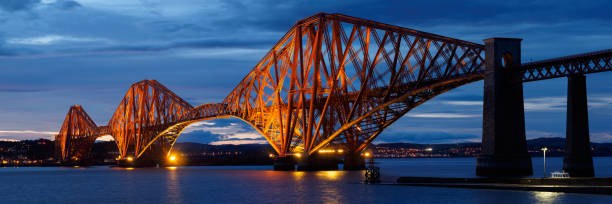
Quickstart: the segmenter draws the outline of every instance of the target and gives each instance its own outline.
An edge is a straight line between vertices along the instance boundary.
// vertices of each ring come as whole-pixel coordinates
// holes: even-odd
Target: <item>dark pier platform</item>
[[[576,193],[612,195],[612,178],[450,178],[428,177],[399,177],[395,185],[425,186],[436,187],[468,188],[481,189],[519,190],[528,191],[544,191],[553,192]]]

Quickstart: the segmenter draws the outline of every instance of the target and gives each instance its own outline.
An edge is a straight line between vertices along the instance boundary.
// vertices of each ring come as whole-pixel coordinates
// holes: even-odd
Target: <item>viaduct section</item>
[[[594,176],[589,139],[585,74],[612,70],[612,49],[603,51],[522,64],[521,57],[520,39],[502,38],[485,39],[483,45],[410,29],[343,15],[320,13],[299,21],[284,35],[227,96],[221,103],[205,104],[194,107],[155,80],[144,80],[131,86],[107,126],[97,126],[80,106],[72,106],[56,139],[58,156],[63,162],[73,162],[87,158],[94,140],[101,135],[111,135],[119,146],[120,162],[128,160],[159,162],[167,156],[177,138],[186,127],[197,121],[219,118],[237,118],[249,124],[262,134],[277,153],[276,169],[293,170],[296,161],[300,170],[336,169],[338,165],[323,162],[318,152],[327,148],[343,148],[345,169],[363,169],[365,165],[361,153],[386,128],[413,108],[440,94],[471,82],[484,80],[483,134],[482,152],[477,161],[477,174],[483,176],[523,176],[532,174],[531,158],[527,155],[522,83],[561,77],[568,77],[567,146],[564,168],[573,176]]]

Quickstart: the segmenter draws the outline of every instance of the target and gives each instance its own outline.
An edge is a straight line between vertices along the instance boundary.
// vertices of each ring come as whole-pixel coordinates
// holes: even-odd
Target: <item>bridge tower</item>
[[[563,165],[563,169],[569,173],[571,177],[594,177],[594,172],[589,135],[587,97],[586,86],[586,77],[581,74],[568,75],[568,84],[566,130],[566,152]]]
[[[532,168],[531,159],[527,152],[526,142],[524,112],[522,79],[521,70],[521,49],[520,45],[521,39],[507,38],[491,38],[485,40],[485,68],[484,91],[483,122],[482,151],[477,160],[476,175],[481,176],[523,176],[532,175]]]

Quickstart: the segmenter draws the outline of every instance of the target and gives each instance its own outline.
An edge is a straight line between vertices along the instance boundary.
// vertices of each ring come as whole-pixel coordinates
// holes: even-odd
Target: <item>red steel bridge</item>
[[[194,107],[155,80],[143,80],[131,86],[106,126],[97,126],[79,104],[71,107],[57,137],[57,155],[63,162],[88,158],[95,138],[109,134],[115,139],[121,158],[143,158],[147,155],[168,155],[177,138],[186,127],[195,122],[219,118],[238,118],[252,126],[263,135],[281,159],[297,154],[314,157],[320,149],[330,146],[341,146],[348,157],[358,155],[386,128],[413,108],[440,94],[471,82],[485,79],[485,89],[483,131],[483,154],[479,160],[479,175],[490,175],[502,168],[508,169],[519,168],[520,174],[531,174],[531,161],[526,153],[525,140],[522,83],[561,77],[568,77],[579,85],[585,74],[612,70],[612,50],[577,55],[524,64],[520,62],[520,39],[496,38],[486,39],[484,45],[401,27],[343,15],[320,13],[299,21],[284,35],[227,96],[222,102]],[[584,92],[584,105],[586,108],[586,91],[579,88],[577,93]],[[584,132],[578,132],[576,138],[584,138]],[[581,111],[580,98],[576,109]],[[588,142],[588,127],[585,138]]]

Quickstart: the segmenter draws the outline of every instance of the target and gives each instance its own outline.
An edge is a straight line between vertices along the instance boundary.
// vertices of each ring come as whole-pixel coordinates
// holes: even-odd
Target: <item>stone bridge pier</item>
[[[532,168],[531,159],[527,151],[525,129],[523,95],[521,68],[521,58],[520,45],[521,39],[505,38],[492,38],[485,40],[485,67],[483,118],[482,151],[477,160],[476,175],[481,176],[525,176],[532,175]]]
[[[527,176],[533,174],[531,159],[527,151],[525,129],[523,90],[522,84],[524,79],[521,64],[520,39],[506,38],[492,38],[485,40],[485,66],[484,89],[483,120],[482,151],[477,160],[476,175],[481,176]],[[569,173],[571,177],[594,177],[592,156],[589,135],[586,78],[581,72],[572,74],[568,74],[567,114],[566,123],[566,152],[563,165],[563,169]]]
[[[589,133],[586,84],[586,77],[581,74],[579,75],[572,75],[568,76],[567,114],[566,133],[566,152],[563,164],[563,169],[570,174],[571,177],[594,177],[594,172]]]

